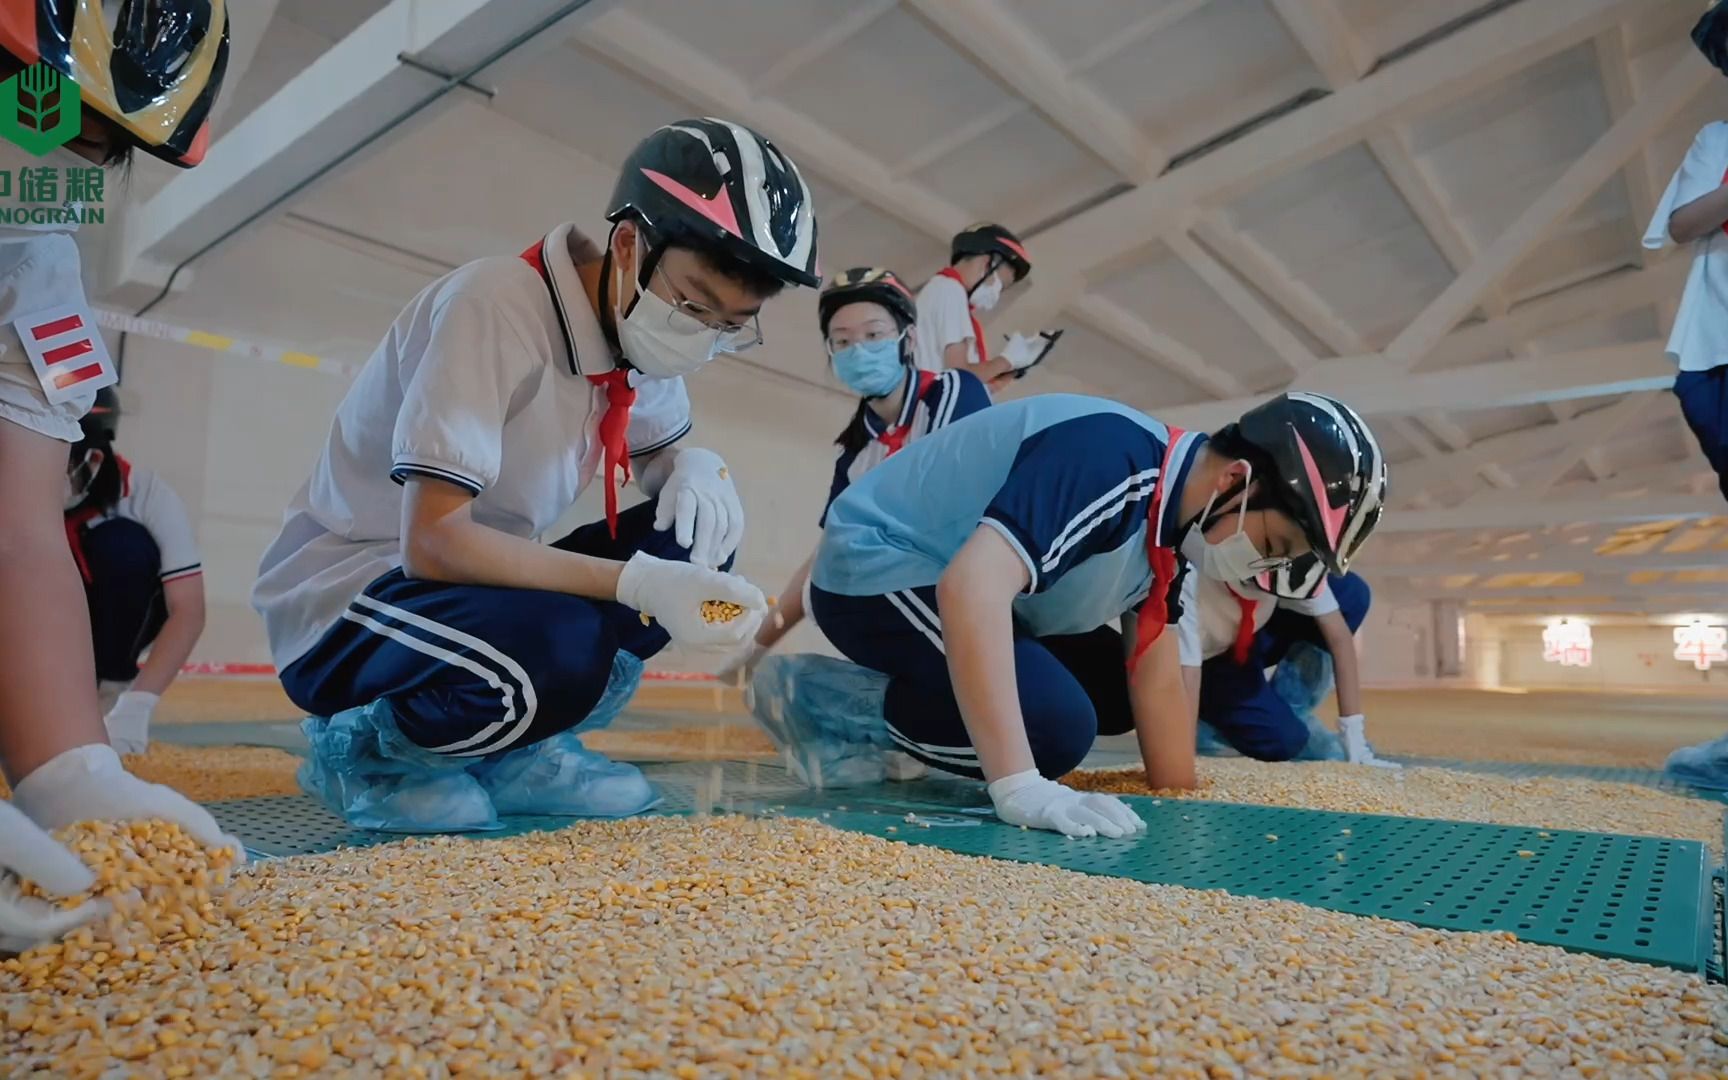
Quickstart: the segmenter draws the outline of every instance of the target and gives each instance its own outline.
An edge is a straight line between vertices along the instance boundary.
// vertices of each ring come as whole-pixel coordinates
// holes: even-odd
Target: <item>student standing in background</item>
[[[1717,476],[1724,498],[1728,498],[1728,183],[1728,123],[1714,122],[1700,130],[1682,164],[1673,177],[1644,236],[1645,248],[1659,249],[1670,243],[1691,244],[1693,264],[1666,351],[1679,367],[1674,389],[1687,423]]]
[[[1042,360],[1061,332],[1042,333],[1030,339],[1014,333],[999,354],[990,354],[977,312],[994,309],[1005,290],[1024,281],[1032,271],[1029,253],[1012,232],[999,224],[979,223],[957,234],[951,242],[950,265],[931,278],[920,291],[917,300],[918,325],[922,328],[914,355],[919,369],[938,372],[951,368],[973,371],[994,393]]]

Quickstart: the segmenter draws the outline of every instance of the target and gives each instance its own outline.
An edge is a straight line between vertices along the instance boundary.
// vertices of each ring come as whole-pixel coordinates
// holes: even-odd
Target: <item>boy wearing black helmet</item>
[[[605,724],[631,697],[645,661],[673,640],[697,649],[733,649],[749,639],[767,607],[757,588],[726,572],[743,530],[743,512],[726,466],[713,452],[681,445],[691,426],[683,376],[761,340],[757,311],[785,285],[816,286],[816,227],[809,189],[793,163],[757,132],[718,119],[688,119],[653,131],[628,157],[608,208],[611,231],[604,251],[564,224],[516,255],[477,260],[430,285],[404,310],[339,407],[328,444],[264,558],[254,593],[286,691],[312,718],[305,727],[313,751],[301,783],[359,827],[413,831],[497,828],[499,814],[546,813],[618,816],[641,811],[656,798],[639,771],[583,750],[573,729]],[[606,517],[548,545],[538,541],[597,475],[605,477]],[[620,513],[616,488],[632,476],[650,501]]]
[[[1031,260],[1024,245],[1005,226],[980,222],[955,235],[951,242],[950,265],[929,280],[917,295],[918,323],[925,329],[914,355],[919,369],[938,372],[951,368],[971,371],[995,391],[1039,363],[1060,336],[1060,332],[1043,332],[1029,339],[1017,333],[1011,335],[1001,352],[991,355],[977,312],[993,309],[1006,289],[1025,280],[1031,272]]]
[[[1163,631],[1181,618],[1181,580],[1189,565],[1210,577],[1234,582],[1276,569],[1311,551],[1333,572],[1344,571],[1381,516],[1385,462],[1360,416],[1333,399],[1303,394],[1276,397],[1212,438],[1171,428],[1114,401],[1068,395],[1041,395],[994,407],[896,455],[851,486],[833,505],[812,575],[811,612],[830,641],[854,663],[781,656],[764,661],[751,685],[751,707],[807,783],[824,785],[880,777],[885,752],[900,750],[932,768],[985,780],[998,815],[1010,823],[1076,835],[1127,836],[1145,826],[1114,797],[1076,792],[1055,781],[1080,763],[1098,734],[1136,731],[1149,779],[1157,787],[1193,787],[1195,728],[1181,673],[1176,636]]]
[[[968,370],[947,370],[939,373],[917,369],[912,360],[917,338],[915,298],[898,276],[884,268],[864,267],[844,271],[822,289],[818,305],[819,322],[832,377],[860,398],[854,415],[835,441],[839,449],[830,489],[819,524],[826,522],[828,508],[856,479],[910,443],[990,405],[990,395],[982,382]],[[794,574],[782,590],[774,617],[763,621],[752,644],[719,670],[722,678],[751,670],[759,659],[806,616],[803,596],[813,555]]]

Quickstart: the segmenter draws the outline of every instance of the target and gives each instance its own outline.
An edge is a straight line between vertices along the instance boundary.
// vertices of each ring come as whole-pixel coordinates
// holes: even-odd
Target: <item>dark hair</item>
[[[84,499],[78,504],[79,508],[96,508],[106,512],[111,511],[122,496],[122,475],[119,461],[113,449],[111,440],[104,431],[90,433],[71,447],[68,454],[68,468],[81,463],[89,450],[100,450],[104,455],[102,463],[86,488]]]
[[[666,248],[688,250],[705,269],[720,275],[737,284],[753,295],[766,299],[773,298],[783,290],[785,281],[779,277],[733,258],[720,246],[683,235],[674,235],[666,239]],[[643,229],[645,240],[651,235],[639,220],[638,227]]]
[[[1231,460],[1242,460],[1248,462],[1252,469],[1254,478],[1262,480],[1246,504],[1247,509],[1273,509],[1295,518],[1295,512],[1283,496],[1284,485],[1277,482],[1279,473],[1270,454],[1243,436],[1237,423],[1232,422],[1210,436],[1207,445],[1212,452]]]
[[[852,417],[834,442],[847,454],[856,453],[870,442],[871,437],[865,425],[865,414],[869,406],[869,399],[860,399]]]

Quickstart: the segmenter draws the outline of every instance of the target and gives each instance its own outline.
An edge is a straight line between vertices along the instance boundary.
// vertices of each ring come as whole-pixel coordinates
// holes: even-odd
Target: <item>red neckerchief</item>
[[[968,313],[973,330],[973,336],[978,355],[978,364],[987,363],[990,357],[986,347],[983,329],[980,321],[977,317],[970,301],[970,291],[967,289],[968,303]],[[956,281],[966,290],[965,280],[960,273],[951,266],[940,270],[937,275]]]
[[[1230,589],[1231,594],[1238,604],[1239,610],[1239,619],[1236,637],[1231,654],[1234,662],[1240,666],[1248,662],[1254,638],[1257,630],[1256,617],[1258,601],[1243,596]]]
[[[1149,593],[1141,608],[1136,625],[1136,646],[1127,664],[1130,681],[1141,657],[1163,633],[1167,625],[1168,611],[1167,593],[1177,571],[1177,554],[1173,546],[1158,546],[1158,539],[1161,509],[1172,451],[1184,434],[1183,430],[1172,427],[1168,429],[1166,450],[1149,506],[1148,519],[1147,552],[1151,575]]]
[[[590,383],[605,388],[608,406],[598,425],[598,434],[603,447],[606,478],[605,495],[606,517],[611,537],[617,540],[618,504],[618,488],[632,476],[626,441],[630,412],[636,400],[636,391],[628,382],[629,369],[618,367],[604,374],[585,376]],[[541,248],[543,242],[536,242],[519,256],[544,278],[546,273]],[[620,466],[623,471],[622,480],[617,476]]]
[[[1728,170],[1725,170],[1723,178],[1723,183],[1728,185]],[[1728,222],[1725,222],[1722,227],[1723,233],[1728,234]]]
[[[905,411],[908,416],[907,422],[884,431],[876,436],[876,441],[887,447],[887,456],[891,456],[902,448],[910,435],[912,425],[911,417],[915,415],[917,403],[938,376],[935,372],[919,371],[917,375],[917,384],[912,403]]]
[[[88,564],[82,541],[85,528],[90,522],[105,515],[106,509],[101,506],[79,506],[65,514],[64,525],[69,546],[81,575],[86,584],[93,584],[93,575]],[[120,470],[122,496],[129,495],[131,466],[127,460],[116,454],[115,459]]]

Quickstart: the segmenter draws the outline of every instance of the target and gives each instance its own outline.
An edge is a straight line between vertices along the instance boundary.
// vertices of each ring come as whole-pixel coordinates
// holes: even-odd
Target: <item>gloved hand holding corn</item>
[[[696,650],[733,650],[751,638],[767,613],[768,603],[760,590],[739,576],[686,563],[661,559],[639,552],[630,559],[620,574],[617,589],[618,601],[661,625],[677,645]]]

